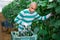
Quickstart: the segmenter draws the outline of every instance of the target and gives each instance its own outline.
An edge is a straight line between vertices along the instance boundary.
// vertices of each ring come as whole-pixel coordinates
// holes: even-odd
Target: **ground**
[[[0,12],[0,40],[11,40],[11,38],[10,34],[6,33],[7,32],[2,32],[2,28],[1,23],[4,19],[5,20],[2,14]]]

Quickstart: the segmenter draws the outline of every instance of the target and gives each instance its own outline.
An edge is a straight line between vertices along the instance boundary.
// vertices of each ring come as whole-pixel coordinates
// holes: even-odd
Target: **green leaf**
[[[54,28],[59,28],[60,26],[60,20],[57,20],[54,25],[56,27]]]
[[[57,2],[60,2],[60,0],[57,0]]]
[[[47,5],[47,9],[49,9],[55,7],[56,7],[56,3],[51,3]]]
[[[52,37],[54,40],[56,38],[56,34],[53,34]]]
[[[55,8],[56,13],[59,14],[60,14],[60,6],[59,6]]]
[[[42,35],[46,35],[48,33],[47,30],[40,29],[39,34]]]
[[[60,26],[60,20],[55,21],[57,20],[51,20],[50,23],[50,25],[56,27],[54,28],[59,28]]]
[[[43,7],[47,5],[47,2],[45,1],[39,1],[38,6],[42,6]]]
[[[53,33],[52,38],[56,40],[60,40],[60,35],[56,34],[54,34]]]

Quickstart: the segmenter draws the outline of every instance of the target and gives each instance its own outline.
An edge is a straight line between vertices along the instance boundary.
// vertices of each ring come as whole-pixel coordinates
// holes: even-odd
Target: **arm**
[[[36,16],[37,20],[44,20],[48,19],[51,15],[51,13],[49,13],[49,14],[45,16],[40,16],[38,13]]]
[[[23,11],[21,11],[14,20],[17,24],[21,24],[22,23],[23,15]]]

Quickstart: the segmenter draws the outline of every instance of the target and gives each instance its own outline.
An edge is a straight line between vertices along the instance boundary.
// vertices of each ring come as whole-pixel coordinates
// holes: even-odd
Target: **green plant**
[[[60,40],[59,36],[60,30],[59,32],[60,28],[60,11],[59,13],[60,8],[60,4],[59,0],[54,0],[50,2],[47,0],[39,0],[41,1],[37,1],[38,5],[38,7],[37,11],[40,15],[44,16],[43,15],[49,14],[47,13],[52,12],[54,15],[49,19],[45,21],[39,22],[38,24],[40,24],[40,26],[38,25],[40,28],[38,35],[39,35],[38,40]],[[37,26],[36,24],[37,24],[37,23],[33,23]],[[40,3],[41,3],[41,4],[40,5]],[[40,20],[39,19],[39,21],[40,21]],[[33,24],[32,23],[32,25],[33,25]]]
[[[32,30],[34,31],[34,29],[38,31],[36,31],[35,32],[37,32],[38,36],[38,40],[60,40],[59,36],[60,38],[60,33],[59,35],[60,31],[60,0],[51,0],[53,1],[49,0],[31,0],[37,2],[38,6],[36,11],[41,15],[41,16],[46,15],[51,12],[54,14],[54,15],[47,20],[43,21],[38,20],[40,21],[36,21],[34,20],[32,24]],[[10,20],[8,21],[14,23],[14,21],[13,21],[16,16],[17,16],[20,11],[28,7],[30,2],[32,2],[30,0],[26,0],[22,1],[24,0],[18,1],[20,0],[15,0],[15,1],[5,7],[4,7],[2,12],[3,14],[6,18],[6,19]],[[39,29],[39,30],[36,29],[40,28]],[[28,5],[28,6],[27,7],[27,5]],[[36,27],[37,28],[35,28],[35,27]]]
[[[14,23],[14,19],[18,15],[19,12],[24,9],[26,9],[27,8],[27,4],[29,4],[30,3],[30,1],[26,1],[26,0],[23,1],[23,0],[20,1],[20,0],[14,0],[14,1],[6,6],[2,9],[2,12],[4,16],[6,19],[9,20],[9,23]],[[25,1],[26,1],[26,2]]]

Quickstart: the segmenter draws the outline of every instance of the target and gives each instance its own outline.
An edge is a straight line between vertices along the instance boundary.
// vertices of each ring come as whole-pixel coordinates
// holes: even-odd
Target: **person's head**
[[[35,11],[37,7],[37,3],[36,2],[32,2],[30,5],[29,10],[30,12],[34,12]]]

